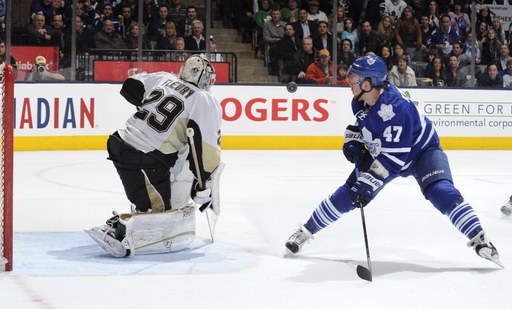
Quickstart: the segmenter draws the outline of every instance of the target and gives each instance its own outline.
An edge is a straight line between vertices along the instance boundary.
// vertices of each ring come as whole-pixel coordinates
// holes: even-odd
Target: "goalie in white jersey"
[[[215,80],[215,70],[209,61],[202,55],[192,55],[187,59],[178,76],[165,72],[143,73],[132,76],[125,81],[120,92],[123,97],[137,108],[137,112],[126,121],[126,128],[119,130],[110,136],[107,143],[109,158],[114,164],[123,184],[127,197],[132,204],[132,214],[117,214],[104,225],[85,231],[108,252],[115,257],[123,257],[141,253],[167,252],[181,249],[193,240],[195,233],[195,204],[186,202],[192,197],[195,202],[204,206],[213,208],[218,216],[218,205],[212,205],[212,191],[218,193],[218,183],[221,167],[217,176],[214,172],[220,163],[221,106],[208,90]],[[180,200],[177,205],[171,205],[171,180],[182,180],[185,185],[176,190],[172,190],[173,195],[177,194],[183,197],[177,199],[173,196],[173,201]],[[197,179],[206,180],[202,187],[197,186]],[[187,131],[194,132],[193,137],[187,135]],[[188,151],[187,147],[194,147],[194,151]],[[187,172],[194,181],[187,179]],[[188,161],[197,163],[187,165]]]

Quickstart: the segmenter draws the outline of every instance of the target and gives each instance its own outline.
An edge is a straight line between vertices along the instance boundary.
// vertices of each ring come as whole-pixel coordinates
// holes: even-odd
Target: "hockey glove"
[[[200,209],[204,209],[210,206],[212,198],[212,192],[210,187],[210,183],[209,179],[206,183],[206,188],[202,190],[199,190],[196,185],[193,187],[192,194],[192,198],[195,203],[201,205]]]
[[[360,163],[368,152],[365,148],[364,142],[360,133],[358,126],[353,125],[349,125],[346,129],[345,134],[345,142],[343,148],[343,152],[348,161],[355,164],[359,167]]]
[[[363,207],[367,205],[376,195],[378,191],[384,184],[383,180],[378,176],[371,172],[363,172],[358,178],[356,182],[352,187],[350,192],[351,192],[352,203],[357,207]]]

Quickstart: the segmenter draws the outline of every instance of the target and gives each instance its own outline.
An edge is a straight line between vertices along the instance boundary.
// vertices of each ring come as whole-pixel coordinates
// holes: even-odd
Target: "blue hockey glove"
[[[363,172],[358,178],[356,182],[352,187],[350,192],[351,192],[352,203],[357,207],[364,207],[376,196],[378,189],[382,187],[384,183],[382,179],[371,172]]]
[[[366,149],[358,126],[350,125],[346,127],[345,136],[345,142],[343,148],[343,152],[348,161],[355,164],[359,168],[361,162],[367,153],[368,153]]]

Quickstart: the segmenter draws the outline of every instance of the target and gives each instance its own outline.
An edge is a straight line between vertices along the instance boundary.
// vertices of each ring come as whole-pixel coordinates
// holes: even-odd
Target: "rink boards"
[[[223,110],[222,149],[340,149],[343,142],[343,134],[346,126],[354,121],[350,103],[352,96],[350,88],[340,87],[300,85],[295,93],[289,93],[284,85],[214,85],[211,92],[218,98]],[[68,83],[43,84],[17,83],[15,87],[15,150],[73,150],[104,149],[107,136],[118,129],[124,127],[124,123],[135,111],[134,106],[126,102],[119,94],[121,84],[98,83],[92,84]],[[488,90],[425,88],[409,88],[402,91],[432,120],[438,131],[445,149],[512,149],[512,102],[510,90]]]

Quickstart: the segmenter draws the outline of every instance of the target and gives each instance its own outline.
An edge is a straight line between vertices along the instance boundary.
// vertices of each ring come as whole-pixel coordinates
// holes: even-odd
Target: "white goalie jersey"
[[[194,129],[194,141],[201,143],[200,154],[204,167],[204,171],[210,173],[216,168],[220,161],[221,108],[219,103],[208,91],[200,89],[194,85],[185,81],[170,73],[164,72],[142,73],[129,77],[141,82],[145,88],[142,97],[142,104],[137,106],[138,110],[126,123],[126,128],[118,131],[121,138],[126,142],[137,149],[146,153],[157,150],[165,154],[175,153],[187,145],[186,128],[190,127]]]

